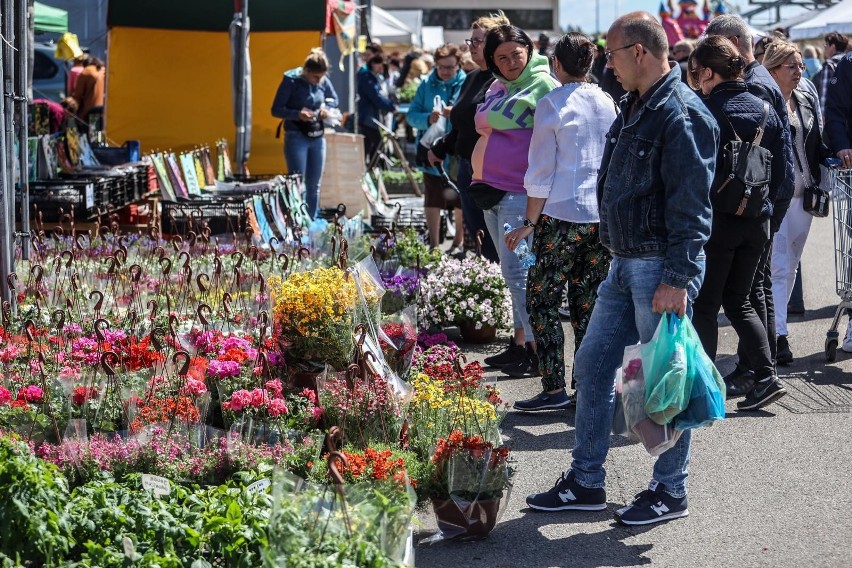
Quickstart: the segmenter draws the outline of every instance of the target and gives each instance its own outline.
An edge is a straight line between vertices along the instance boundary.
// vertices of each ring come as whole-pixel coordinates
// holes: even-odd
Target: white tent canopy
[[[419,39],[412,29],[400,20],[381,8],[373,6],[371,10],[371,27],[370,31],[371,37],[384,43],[393,44],[419,45]]]
[[[841,2],[821,12],[815,17],[805,22],[795,25],[790,28],[790,39],[797,40],[818,38],[832,31],[848,34],[852,33],[852,0],[842,0]]]

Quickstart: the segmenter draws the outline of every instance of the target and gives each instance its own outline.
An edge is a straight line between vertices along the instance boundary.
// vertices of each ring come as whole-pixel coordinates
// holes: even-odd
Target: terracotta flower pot
[[[436,517],[439,530],[446,538],[459,539],[469,539],[482,538],[488,535],[496,524],[498,517],[500,498],[487,500],[478,500],[472,503],[461,499],[451,500],[432,499],[432,506]]]
[[[474,324],[460,324],[459,327],[461,334],[465,342],[475,344],[485,344],[493,342],[496,337],[497,328],[494,326],[483,326],[477,330]]]

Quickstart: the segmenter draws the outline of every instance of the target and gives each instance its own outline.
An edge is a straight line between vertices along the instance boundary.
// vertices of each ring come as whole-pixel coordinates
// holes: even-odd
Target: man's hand
[[[299,112],[299,120],[305,122],[309,122],[313,119],[314,113],[310,109],[304,108]]]
[[[431,149],[429,149],[427,155],[427,159],[429,164],[437,164],[443,161],[437,157]]]
[[[430,125],[436,123],[442,115],[441,113],[437,111],[433,111],[430,115],[429,119],[429,123]]]
[[[687,305],[687,293],[686,289],[675,288],[664,284],[660,284],[655,293],[652,302],[652,308],[653,312],[663,314],[667,312],[673,312],[681,318],[685,313]]]
[[[842,167],[845,169],[852,168],[852,149],[844,149],[837,152],[837,156],[842,162]]]

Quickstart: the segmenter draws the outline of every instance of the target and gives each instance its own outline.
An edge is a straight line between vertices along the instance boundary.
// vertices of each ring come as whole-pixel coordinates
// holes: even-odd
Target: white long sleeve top
[[[524,179],[524,185],[528,196],[547,199],[542,213],[556,219],[578,223],[590,223],[599,222],[596,188],[598,171],[602,160],[606,134],[616,117],[616,106],[611,97],[593,83],[566,83],[539,100],[534,119],[534,128],[529,150],[529,166]]]

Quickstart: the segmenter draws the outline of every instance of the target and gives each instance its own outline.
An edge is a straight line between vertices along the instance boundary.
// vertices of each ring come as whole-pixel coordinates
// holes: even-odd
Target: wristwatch
[[[536,228],[536,223],[533,222],[527,218],[525,218],[523,222],[523,226],[526,227]]]

